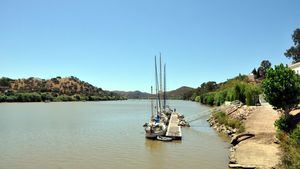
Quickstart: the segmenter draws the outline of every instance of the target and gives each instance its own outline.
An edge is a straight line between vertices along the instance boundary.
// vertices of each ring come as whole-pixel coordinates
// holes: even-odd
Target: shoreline
[[[280,146],[276,137],[276,130],[274,124],[275,120],[280,116],[271,106],[267,104],[264,104],[260,106],[239,106],[234,108],[236,109],[232,112],[228,112],[233,107],[227,106],[222,106],[216,107],[209,117],[208,122],[212,128],[219,133],[225,134],[231,141],[231,145],[228,156],[229,160],[228,168],[277,168],[281,161],[281,154]],[[237,119],[245,125],[245,129],[242,133],[238,133],[237,129],[227,126],[223,124],[219,124],[212,114],[216,111],[223,111],[230,117]]]

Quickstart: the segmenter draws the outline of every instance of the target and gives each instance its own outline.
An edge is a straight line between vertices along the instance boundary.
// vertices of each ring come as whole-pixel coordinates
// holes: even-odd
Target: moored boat
[[[169,137],[159,136],[157,136],[157,140],[161,141],[168,142],[172,141],[173,139]]]
[[[157,72],[157,67],[156,56],[155,59],[155,71],[156,91],[155,97],[156,103],[156,105],[153,109],[153,97],[149,98],[151,99],[151,115],[149,123],[145,123],[143,126],[145,129],[145,137],[149,139],[156,139],[161,136],[165,136],[167,131],[167,125],[169,121],[170,111],[171,109],[167,108],[166,103],[166,83],[165,70],[166,66],[164,64],[164,82],[162,80],[162,75],[161,56],[160,59],[160,81],[159,83]],[[153,94],[153,89],[151,86],[151,94]],[[165,88],[161,88],[163,83],[164,83],[164,87]]]

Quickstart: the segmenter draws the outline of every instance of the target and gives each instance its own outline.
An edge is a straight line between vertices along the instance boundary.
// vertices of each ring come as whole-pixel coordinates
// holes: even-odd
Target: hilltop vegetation
[[[112,92],[102,90],[101,88],[98,88],[86,82],[82,81],[75,77],[72,76],[64,78],[58,77],[45,80],[46,79],[33,78],[33,77],[26,79],[12,79],[4,77],[0,78],[0,102],[29,102],[52,101],[87,101],[110,100],[119,100],[124,98],[117,94]]]
[[[214,105],[218,106],[222,104],[226,101],[231,101],[238,100],[248,105],[256,105],[259,99],[259,95],[261,91],[260,85],[252,81],[245,75],[240,75],[232,79],[230,79],[225,82],[217,84],[217,83],[212,81],[201,84],[201,86],[194,90],[191,96],[190,97],[191,100],[205,104],[210,105]]]

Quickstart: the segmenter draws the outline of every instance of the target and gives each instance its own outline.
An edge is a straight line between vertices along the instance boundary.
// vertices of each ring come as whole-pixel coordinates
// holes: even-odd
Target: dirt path
[[[255,134],[255,137],[241,142],[233,148],[235,149],[234,155],[237,163],[244,166],[253,166],[257,168],[270,168],[274,167],[279,163],[280,159],[280,154],[279,145],[274,143],[274,140],[276,132],[274,125],[275,120],[279,117],[278,113],[272,109],[270,105],[266,104],[256,108],[256,111],[245,121],[245,125],[246,131]]]

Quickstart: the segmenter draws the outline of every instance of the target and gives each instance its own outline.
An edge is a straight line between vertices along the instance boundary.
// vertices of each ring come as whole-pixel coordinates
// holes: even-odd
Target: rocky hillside
[[[17,93],[29,93],[48,94],[53,97],[64,96],[72,96],[83,97],[80,99],[87,100],[107,100],[122,99],[118,94],[112,92],[106,91],[101,88],[96,87],[75,77],[74,76],[63,78],[59,77],[48,79],[33,78],[33,77],[25,79],[20,79],[0,78],[0,93],[7,95],[12,95],[8,93],[16,94]],[[91,97],[89,98],[83,98],[85,97]]]

